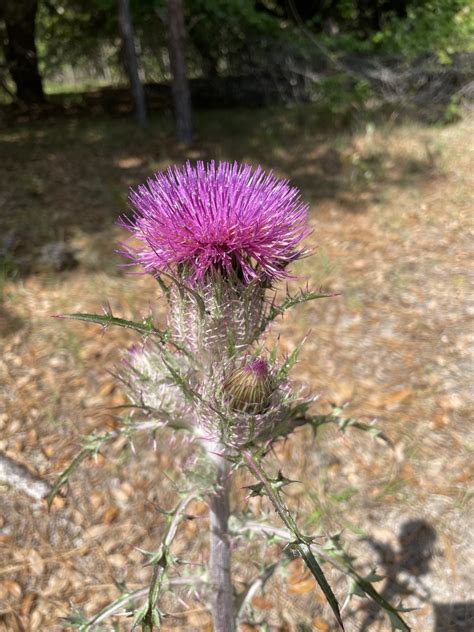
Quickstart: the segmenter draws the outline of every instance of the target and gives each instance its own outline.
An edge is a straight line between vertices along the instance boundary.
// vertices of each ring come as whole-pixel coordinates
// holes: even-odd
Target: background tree
[[[35,37],[38,4],[37,0],[4,0],[0,6],[0,17],[4,19],[5,27],[4,54],[9,73],[16,87],[16,96],[18,100],[27,104],[40,103],[44,102],[44,94],[42,81],[38,66],[38,58]]]
[[[169,52],[171,72],[172,74],[172,87],[176,126],[176,135],[178,142],[186,143],[190,143],[192,139],[192,116],[190,91],[186,73],[185,46],[185,27],[183,5],[182,0],[168,0]]]
[[[140,125],[145,125],[147,119],[144,90],[140,79],[135,44],[134,32],[130,13],[129,0],[117,0],[118,6],[118,19],[123,42],[123,58],[125,70],[128,77],[133,98],[137,120]]]

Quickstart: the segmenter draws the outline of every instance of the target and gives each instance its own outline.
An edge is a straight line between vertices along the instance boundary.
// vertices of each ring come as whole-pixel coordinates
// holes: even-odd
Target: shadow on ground
[[[433,632],[471,632],[474,628],[474,602],[441,603],[434,600],[429,587],[424,584],[424,580],[431,572],[430,564],[435,552],[437,536],[435,529],[427,521],[414,519],[401,524],[397,548],[390,545],[369,537],[365,540],[377,554],[378,558],[377,572],[387,579],[385,588],[380,595],[391,604],[402,604],[406,598],[414,596],[422,602],[431,604],[434,614],[434,625]],[[369,630],[378,621],[384,618],[384,611],[373,602],[367,602],[364,609],[368,611],[359,630]]]

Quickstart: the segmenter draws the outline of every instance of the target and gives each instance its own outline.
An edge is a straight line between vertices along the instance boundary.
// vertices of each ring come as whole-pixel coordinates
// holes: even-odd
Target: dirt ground
[[[389,600],[415,609],[405,617],[416,632],[467,632],[474,629],[472,471],[474,439],[471,428],[474,321],[472,282],[473,228],[472,121],[468,118],[447,127],[427,127],[393,119],[382,125],[367,124],[352,132],[321,131],[308,109],[209,113],[198,118],[199,138],[190,150],[175,148],[167,127],[158,120],[143,134],[125,119],[63,120],[14,125],[1,131],[0,247],[3,259],[0,308],[0,450],[51,483],[78,451],[82,436],[116,427],[116,408],[127,400],[113,372],[133,334],[53,319],[52,314],[98,310],[108,301],[116,315],[136,319],[152,310],[159,321],[165,311],[154,280],[125,274],[113,249],[122,235],[113,222],[126,208],[127,188],[174,161],[202,158],[233,159],[257,162],[291,179],[311,203],[312,234],[307,242],[315,254],[297,264],[298,282],[341,293],[339,297],[300,307],[276,325],[283,356],[310,332],[293,378],[320,395],[319,408],[350,402],[347,412],[378,424],[394,443],[394,450],[354,429],[343,435],[329,428],[315,439],[303,428],[268,461],[302,483],[288,488],[288,498],[305,529],[322,534],[339,533],[361,572],[375,568],[388,578],[377,585]],[[0,481],[0,631],[72,630],[62,619],[78,608],[89,617],[119,595],[124,584],[131,591],[146,585],[150,572],[139,549],[157,550],[166,520],[155,507],[174,507],[174,471],[186,472],[190,447],[163,434],[155,447],[148,437],[132,445],[119,438],[94,459],[83,462],[49,512],[44,504]],[[293,561],[253,603],[259,617],[266,617],[271,630],[333,630],[332,618],[318,590],[298,563]],[[195,502],[174,551],[197,562],[206,561],[206,512],[203,503]],[[206,606],[195,599],[165,605],[164,630],[211,630]],[[344,612],[349,632],[391,630],[387,619],[355,596]],[[243,569],[258,545],[239,542],[234,553],[236,568]],[[235,484],[233,500],[236,511],[249,509],[242,479]],[[58,241],[72,251],[60,264],[47,255]],[[130,630],[130,619],[116,618],[116,628],[95,628]],[[259,518],[267,506],[251,501],[250,510]],[[342,599],[345,585],[328,571]],[[277,548],[268,546],[264,555],[274,557]],[[266,628],[242,626],[242,632]]]

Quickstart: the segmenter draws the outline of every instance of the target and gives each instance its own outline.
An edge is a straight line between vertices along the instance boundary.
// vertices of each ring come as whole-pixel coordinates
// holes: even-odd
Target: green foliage
[[[7,281],[15,278],[18,274],[18,268],[16,263],[14,259],[8,251],[2,252],[0,249],[0,302],[3,296],[4,287]]]
[[[472,3],[462,0],[408,0],[396,2],[373,2],[361,3],[356,0],[340,0],[325,4],[306,24],[313,32],[317,33],[322,44],[333,51],[360,54],[399,54],[411,58],[431,53],[437,55],[440,62],[449,64],[454,54],[468,50],[473,50],[474,34],[474,11]],[[334,32],[328,34],[324,26],[329,23],[333,24]]]
[[[37,45],[43,73],[47,77],[64,70],[67,65],[79,70],[89,68],[92,75],[99,76],[106,71],[115,79],[122,77],[121,41],[118,24],[116,0],[39,0],[39,7],[37,19]],[[142,61],[151,63],[155,67],[161,67],[162,52],[166,47],[166,31],[160,11],[164,10],[165,0],[131,0],[130,5],[135,33],[140,45]]]
[[[315,53],[320,62],[328,61],[318,46],[330,50],[334,56],[396,53],[410,58],[434,52],[441,64],[449,64],[454,54],[471,49],[474,38],[474,10],[466,0],[410,0],[360,3],[356,0],[329,0],[312,3],[294,0],[291,7],[285,0],[189,0],[185,3],[187,36],[188,71],[190,76],[216,77],[222,75],[264,74],[269,77],[283,71],[282,66],[289,60],[309,60]],[[121,47],[115,0],[39,0],[37,23],[37,42],[42,72],[47,79],[85,81],[91,76],[99,80],[115,82],[123,77]],[[143,71],[147,81],[161,81],[169,77],[167,57],[167,0],[130,0],[133,23]],[[339,73],[325,82],[321,92],[328,105],[328,112],[344,119],[348,109],[358,108],[366,99],[369,88],[365,82],[350,82]]]
[[[318,110],[318,114],[329,120],[334,124],[343,126],[351,122],[355,115],[359,116],[367,111],[369,101],[373,96],[373,91],[370,85],[366,80],[360,79],[356,79],[347,73],[339,72],[323,79],[318,86],[319,91]]]
[[[201,58],[203,73],[208,76],[216,75],[220,72],[232,72],[238,74],[242,72],[242,66],[250,62],[251,49],[262,44],[261,38],[277,38],[280,30],[280,26],[277,20],[266,13],[257,11],[253,0],[190,0],[186,3],[187,9],[187,18],[189,38]]]
[[[421,55],[429,52],[437,54],[439,61],[444,64],[449,64],[453,54],[467,50],[473,50],[474,34],[474,12],[473,5],[462,0],[426,0],[422,2],[410,2],[407,8],[407,16],[403,18],[393,16],[389,17],[381,30],[373,35],[372,41],[384,50],[402,53],[410,57]]]
[[[115,4],[114,0],[97,0],[93,2],[86,0],[40,0],[37,21],[37,43],[39,55],[42,64],[43,72],[61,69],[65,64],[70,63],[77,66],[91,62],[97,57],[101,46],[108,45],[113,46],[118,32]]]
[[[443,114],[442,122],[447,125],[455,122],[461,119],[462,115],[461,100],[459,94],[454,94],[451,98]]]

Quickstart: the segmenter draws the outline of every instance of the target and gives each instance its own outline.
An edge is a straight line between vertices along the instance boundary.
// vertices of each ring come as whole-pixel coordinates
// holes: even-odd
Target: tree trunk
[[[185,50],[184,46],[185,40],[185,30],[183,4],[181,0],[168,0],[169,47],[169,53],[172,78],[172,88],[176,126],[176,135],[178,142],[189,144],[192,139],[192,114],[190,92],[188,81],[186,75],[186,71]]]
[[[37,0],[7,0],[1,10],[5,23],[6,30],[5,57],[8,69],[16,87],[16,96],[18,100],[28,104],[42,103],[45,101],[41,77],[39,72],[37,51],[35,40],[36,17],[38,5]]]
[[[147,121],[145,98],[143,87],[139,76],[137,56],[136,53],[133,27],[130,13],[129,0],[117,0],[118,6],[118,17],[119,25],[123,42],[123,55],[125,70],[128,77],[134,103],[135,113],[138,123],[144,127]]]

